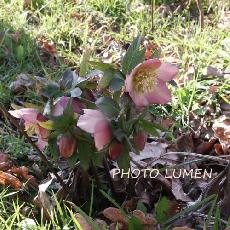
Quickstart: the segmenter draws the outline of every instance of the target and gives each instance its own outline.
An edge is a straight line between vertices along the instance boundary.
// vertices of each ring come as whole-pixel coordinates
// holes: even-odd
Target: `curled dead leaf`
[[[82,228],[84,230],[94,230],[92,228],[88,223],[85,218],[78,213],[75,215],[75,217],[76,219]]]
[[[12,175],[8,173],[1,171],[0,172],[0,184],[4,185],[5,186],[11,186],[18,190],[22,187],[22,184],[19,179]]]
[[[214,134],[219,140],[225,154],[230,153],[230,118],[224,115],[225,116],[222,116],[214,122],[213,126],[212,126],[214,133]]]
[[[103,215],[108,219],[114,223],[118,222],[123,224],[127,225],[128,223],[122,212],[117,208],[112,207],[108,207],[110,208],[105,208],[107,209],[103,210]]]
[[[142,211],[138,210],[134,210],[133,212],[133,216],[140,220],[140,221],[143,225],[147,225],[153,229],[157,222],[153,216],[145,215]]]
[[[35,177],[31,175],[29,175],[29,169],[27,167],[23,166],[18,168],[18,167],[13,166],[12,168],[7,171],[14,174],[16,174],[18,176],[20,176],[26,180],[33,185],[37,187],[38,185],[37,181]]]

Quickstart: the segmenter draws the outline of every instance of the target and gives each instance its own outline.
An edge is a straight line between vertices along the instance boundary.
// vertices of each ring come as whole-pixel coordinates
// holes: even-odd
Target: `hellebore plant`
[[[167,82],[172,80],[178,74],[178,68],[171,64],[162,62],[157,58],[152,57],[149,49],[146,57],[146,49],[141,47],[141,38],[137,37],[130,46],[123,59],[121,69],[117,68],[111,64],[96,62],[91,62],[87,59],[88,55],[83,57],[79,74],[71,70],[66,70],[58,83],[52,82],[42,90],[42,95],[47,98],[47,102],[43,114],[36,109],[26,108],[9,112],[13,116],[24,121],[25,129],[30,135],[37,134],[38,146],[42,151],[46,147],[47,151],[56,159],[62,156],[73,164],[79,162],[86,171],[92,164],[102,166],[102,159],[107,156],[107,159],[117,161],[119,167],[130,167],[130,161],[129,153],[132,152],[138,153],[144,149],[148,135],[156,135],[160,125],[155,124],[149,119],[148,112],[149,105],[156,104],[165,104],[171,102],[171,94],[167,86]],[[94,71],[89,71],[89,65]]]

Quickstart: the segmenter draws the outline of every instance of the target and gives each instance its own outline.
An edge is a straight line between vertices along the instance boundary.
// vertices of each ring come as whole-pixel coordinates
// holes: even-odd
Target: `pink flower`
[[[144,149],[148,136],[146,133],[142,132],[138,132],[134,134],[133,139],[134,144],[135,148],[141,151]]]
[[[72,136],[73,135],[66,133],[68,134],[64,134],[60,137],[58,145],[59,145],[59,149],[60,153],[64,158],[68,158],[71,157],[75,150],[77,141],[76,142],[76,138]]]
[[[115,160],[117,160],[124,151],[124,147],[123,144],[115,140],[110,144],[109,149],[109,155],[110,159]]]
[[[53,116],[58,116],[62,115],[68,104],[71,98],[69,97],[64,96],[58,99],[54,102],[54,105],[52,113]],[[79,114],[83,114],[84,105],[80,102],[80,100],[76,98],[72,98],[72,107],[73,111],[74,112]]]
[[[126,85],[126,90],[136,105],[140,107],[148,106],[148,105],[153,103],[158,104],[165,104],[171,101],[171,94],[169,90],[166,85],[166,82],[171,80],[175,77],[178,72],[178,68],[172,64],[166,63],[161,63],[159,59],[150,59],[136,66],[129,75],[127,75],[125,83]]]
[[[50,132],[50,131],[40,126],[38,122],[41,121],[47,121],[47,120],[44,115],[40,113],[37,109],[31,108],[24,108],[22,109],[11,111],[9,111],[10,114],[16,118],[21,119],[23,119],[25,128],[25,131],[27,131],[28,135],[32,135],[32,134],[36,133],[38,137],[38,140],[37,145],[42,152],[47,144],[47,140],[49,136]]]
[[[101,150],[110,142],[111,138],[111,132],[110,125],[108,120],[104,115],[103,113],[97,110],[88,109],[84,109],[84,114],[80,116],[77,125],[79,127],[83,130],[94,135],[94,139],[96,148],[100,151]]]

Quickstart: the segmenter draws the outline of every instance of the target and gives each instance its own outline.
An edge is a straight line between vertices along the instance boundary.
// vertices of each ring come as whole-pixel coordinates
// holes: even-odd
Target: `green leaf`
[[[78,154],[77,154],[80,161],[80,163],[83,168],[83,169],[88,170],[88,169],[90,165],[91,159],[93,155],[94,154],[92,149],[90,145],[86,142],[84,141],[80,141],[78,144]]]
[[[145,49],[141,49],[140,51],[140,46],[142,37],[140,36],[138,36],[138,37],[134,39],[132,43],[129,47],[124,57],[122,64],[122,71],[124,75],[125,75],[131,72],[134,67],[140,63],[144,61],[145,57],[144,55],[145,53]]]
[[[53,160],[55,161],[57,160],[59,156],[59,152],[57,143],[57,139],[56,136],[53,136],[49,138],[48,145],[49,151]]]
[[[51,83],[46,86],[45,87],[43,90],[42,94],[46,97],[48,98],[52,98],[60,96],[62,93],[58,84],[54,83]]]
[[[158,132],[155,124],[151,122],[144,120],[139,120],[139,124],[144,131],[149,134],[155,136],[159,136],[159,133]]]
[[[109,64],[110,63],[96,62],[90,61],[89,64],[90,64],[96,69],[103,71],[103,72],[109,69],[114,69],[113,65]]]
[[[119,91],[124,85],[125,84],[124,79],[117,76],[116,76],[112,79],[111,80],[109,84],[109,89],[113,91]]]
[[[115,102],[112,98],[108,97],[103,97],[99,98],[96,102],[97,107],[107,116],[110,118],[112,118],[118,116],[120,111],[120,108],[116,101]]]
[[[118,159],[117,163],[118,165],[121,170],[124,170],[124,172],[128,172],[128,171],[130,167],[130,161],[129,148],[127,143],[125,143],[124,146],[124,150],[123,152]]]
[[[129,221],[128,230],[143,230],[143,227],[140,220],[139,219],[135,217],[131,217]]]
[[[51,118],[53,122],[53,126],[56,131],[61,134],[61,133],[65,133],[72,130],[75,126],[76,124],[76,119],[73,112],[71,100],[70,100],[66,108],[63,113],[63,115],[59,116],[51,117]]]
[[[80,76],[85,76],[87,74],[88,70],[89,62],[92,52],[90,49],[86,49],[86,50],[83,55],[81,59],[80,66],[80,73],[79,71]]]
[[[112,69],[108,69],[103,71],[103,75],[99,82],[98,86],[102,89],[108,87],[110,83],[110,82],[114,77],[114,70]]]
[[[167,219],[166,212],[168,211],[169,207],[169,203],[168,199],[164,196],[158,201],[156,208],[156,218],[158,223],[164,223]]]

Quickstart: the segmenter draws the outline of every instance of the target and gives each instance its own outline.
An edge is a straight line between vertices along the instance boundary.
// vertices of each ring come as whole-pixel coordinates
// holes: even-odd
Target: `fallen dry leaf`
[[[1,171],[0,172],[0,184],[4,185],[5,186],[11,186],[18,190],[22,187],[22,184],[19,179],[12,175],[8,173]]]
[[[132,214],[133,214],[133,216],[140,220],[141,224],[145,225],[144,226],[144,228],[148,227],[150,229],[154,230],[157,223],[157,222],[153,216],[145,215],[142,211],[138,210],[134,210]]]
[[[12,173],[18,175],[16,176],[20,176],[28,181],[28,183],[30,183],[36,187],[38,186],[38,185],[37,181],[35,177],[31,175],[29,175],[29,169],[27,167],[23,166],[18,168],[14,166],[12,168],[7,171],[10,173]]]
[[[92,228],[88,223],[85,218],[78,213],[75,215],[75,217],[76,219],[82,228],[84,230],[94,230]]]
[[[54,177],[55,176],[51,175],[51,179],[50,179],[42,184],[39,185],[39,189],[38,194],[34,199],[34,203],[44,214],[45,219],[50,219],[50,214],[52,214],[54,207],[54,202],[50,196],[46,191],[51,184],[52,184]]]
[[[214,132],[215,138],[216,136],[219,140],[225,154],[230,153],[230,118],[224,115],[219,118],[220,119],[215,120],[215,121],[212,127]]]
[[[173,178],[172,181],[172,192],[176,199],[179,200],[186,202],[190,202],[192,201],[187,194],[186,195],[183,189],[182,183],[179,179]]]
[[[112,222],[116,222],[115,223],[117,222],[127,225],[127,223],[128,223],[126,219],[122,213],[118,208],[110,207],[108,209],[107,207],[104,211],[103,209],[103,215]]]

